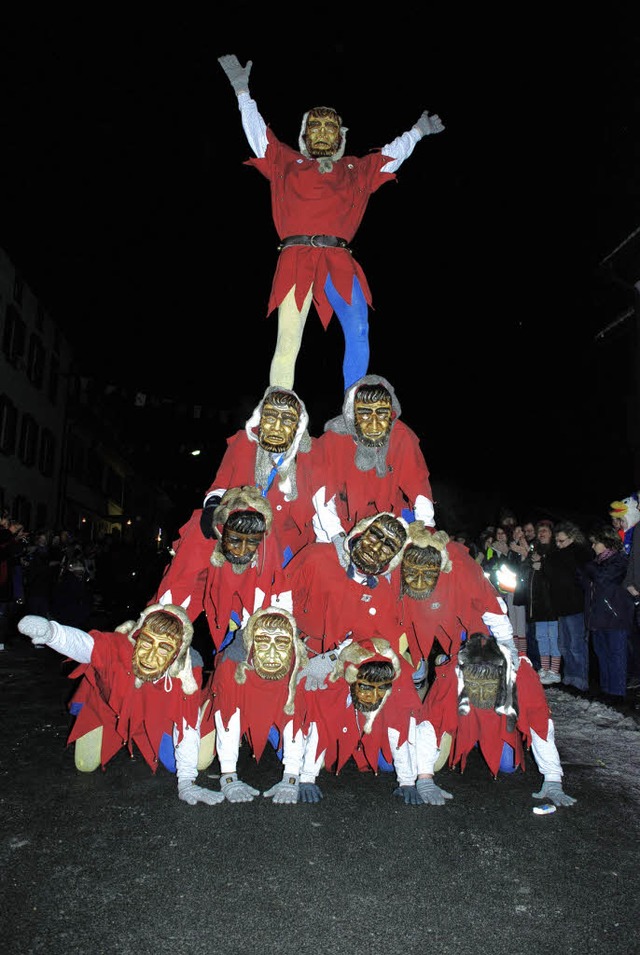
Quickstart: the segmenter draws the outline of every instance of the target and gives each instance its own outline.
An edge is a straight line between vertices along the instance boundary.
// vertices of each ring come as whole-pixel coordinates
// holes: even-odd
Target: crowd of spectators
[[[170,556],[169,549],[126,542],[114,535],[106,535],[94,541],[84,541],[68,530],[51,531],[39,530],[32,534],[6,512],[0,516],[0,643],[2,650],[12,641],[18,620],[26,614],[34,614],[85,630],[95,627],[111,629],[128,619],[137,617],[153,592]]]
[[[608,703],[623,703],[630,692],[640,690],[640,635],[638,606],[640,602],[640,553],[634,554],[634,545],[627,551],[623,532],[614,519],[607,517],[591,523],[585,530],[572,521],[541,519],[518,523],[501,515],[500,522],[484,528],[477,541],[464,541],[507,604],[517,646],[529,656],[544,685],[560,684],[572,694],[593,695]],[[640,535],[634,535],[635,549],[640,548]]]

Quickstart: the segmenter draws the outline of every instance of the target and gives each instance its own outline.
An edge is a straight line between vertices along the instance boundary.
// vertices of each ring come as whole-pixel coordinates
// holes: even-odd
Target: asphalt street
[[[445,768],[437,775],[438,784],[455,795],[445,807],[407,807],[393,796],[393,775],[359,773],[351,761],[338,777],[324,773],[319,779],[326,797],[320,804],[276,805],[260,796],[250,804],[192,807],[178,800],[175,777],[161,767],[154,777],[142,758],[120,753],[103,772],[77,773],[66,739],[72,721],[65,706],[75,684],[67,678],[72,666],[49,648],[36,649],[19,633],[0,657],[2,749],[0,755],[2,876],[0,892],[3,955],[198,955],[251,953],[293,955],[384,952],[435,955],[560,955],[630,955],[640,952],[638,863],[640,726],[633,716],[608,729],[606,711],[592,727],[582,727],[581,701],[552,688],[557,743],[565,769],[565,790],[579,799],[575,806],[535,816],[532,795],[542,780],[531,757],[526,771],[492,777],[479,753],[473,753],[464,774]],[[271,749],[258,765],[243,748],[238,775],[263,792],[281,777],[281,767]],[[216,760],[197,782],[218,789]]]

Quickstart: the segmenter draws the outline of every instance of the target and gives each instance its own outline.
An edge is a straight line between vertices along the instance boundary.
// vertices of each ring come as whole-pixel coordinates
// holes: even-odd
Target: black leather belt
[[[296,245],[310,246],[316,248],[341,248],[350,251],[347,240],[336,236],[318,234],[314,235],[299,235],[289,236],[282,240],[278,248],[282,250],[288,247]]]

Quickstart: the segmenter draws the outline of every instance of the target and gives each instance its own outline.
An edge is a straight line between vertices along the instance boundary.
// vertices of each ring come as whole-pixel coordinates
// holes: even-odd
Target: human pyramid
[[[179,798],[189,804],[253,801],[261,792],[237,777],[238,757],[245,744],[259,763],[267,744],[275,749],[283,765],[282,779],[262,794],[279,804],[318,803],[323,797],[319,774],[336,773],[352,758],[360,770],[396,772],[395,797],[412,806],[443,805],[454,796],[437,785],[434,776],[446,762],[463,770],[471,749],[478,747],[493,774],[525,767],[525,751],[530,747],[545,781],[534,797],[567,807],[576,801],[562,789],[562,772],[545,692],[527,657],[517,653],[505,603],[465,548],[437,529],[429,473],[417,436],[401,419],[401,405],[390,381],[368,372],[370,291],[363,272],[349,249],[371,194],[394,175],[422,137],[444,130],[440,117],[425,112],[408,132],[363,158],[345,155],[346,130],[334,109],[316,106],[303,116],[298,151],[279,142],[263,120],[248,90],[251,65],[230,54],[218,59],[237,96],[245,133],[256,158],[249,160],[270,182],[274,223],[281,241],[268,312],[278,309],[278,334],[266,391],[243,428],[233,434],[203,503],[182,528],[156,593],[136,621],[128,621],[111,633],[81,631],[41,617],[25,616],[18,626],[23,634],[79,662],[69,677],[80,680],[69,705],[75,718],[67,743],[75,743],[75,765],[83,773],[105,766],[124,747],[139,750],[154,773],[160,763],[177,775]],[[310,436],[308,412],[292,385],[304,327],[312,303],[325,328],[335,311],[344,333],[344,397],[341,414],[326,423],[320,438]],[[191,647],[194,622],[204,613],[215,651],[211,673],[204,677],[202,659]],[[197,775],[217,758],[221,767],[219,792],[197,785]]]

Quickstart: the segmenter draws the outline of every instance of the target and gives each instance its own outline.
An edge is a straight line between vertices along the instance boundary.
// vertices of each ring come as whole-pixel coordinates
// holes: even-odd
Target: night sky
[[[425,7],[403,5],[402,16],[343,23],[339,9],[314,6],[304,23],[287,18],[288,4],[256,14],[251,3],[235,3],[232,14],[145,16],[138,12],[89,14],[3,14],[0,55],[0,243],[70,338],[86,374],[169,396],[228,406],[229,390],[254,406],[265,391],[278,321],[265,312],[278,250],[266,179],[242,163],[252,155],[242,131],[236,98],[216,59],[227,52],[254,63],[249,85],[263,115],[280,139],[295,146],[303,113],[313,105],[333,105],[348,128],[347,153],[363,155],[411,127],[425,108],[442,116],[445,132],[421,141],[392,182],[373,195],[353,247],[373,291],[370,370],[391,380],[403,407],[403,419],[419,434],[433,480],[499,491],[507,504],[606,513],[608,502],[635,489],[633,458],[626,439],[627,416],[637,405],[633,318],[615,321],[634,301],[629,286],[640,279],[640,237],[627,241],[640,227],[640,27],[607,8],[596,22],[575,22],[537,6],[509,21],[494,14],[453,12],[439,24]],[[312,435],[341,410],[343,336],[335,318],[326,333],[311,309],[294,385],[310,411]],[[600,264],[621,243],[612,273]]]

